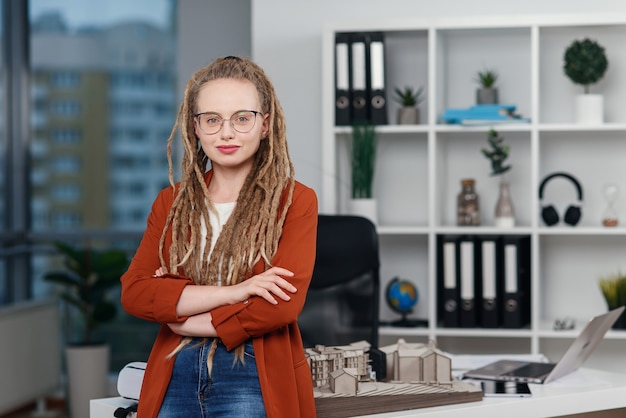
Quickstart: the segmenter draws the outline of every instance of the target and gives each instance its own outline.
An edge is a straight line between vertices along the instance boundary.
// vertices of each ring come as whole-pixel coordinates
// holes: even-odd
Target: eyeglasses
[[[225,121],[230,121],[231,127],[236,131],[240,133],[246,133],[251,131],[255,125],[256,115],[261,113],[261,112],[250,110],[241,110],[232,114],[229,119],[224,119],[220,114],[213,112],[206,112],[195,114],[194,116],[197,120],[200,130],[206,134],[214,134],[220,131]]]

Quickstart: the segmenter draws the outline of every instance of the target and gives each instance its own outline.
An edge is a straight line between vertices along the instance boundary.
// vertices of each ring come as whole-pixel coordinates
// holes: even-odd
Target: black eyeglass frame
[[[253,129],[256,124],[256,118],[258,114],[262,114],[264,112],[259,111],[244,109],[236,111],[227,119],[220,114],[216,112],[203,112],[192,115],[198,122],[200,130],[204,133],[208,135],[212,135],[216,134],[222,130],[225,122],[228,121],[230,122],[232,129],[240,133],[248,133]],[[254,114],[254,122],[249,130],[243,132],[237,129],[232,121],[232,117],[237,114],[243,112],[249,112]],[[200,116],[209,114],[218,115],[222,120],[220,127],[214,132],[210,133],[206,133],[202,128],[199,119]]]

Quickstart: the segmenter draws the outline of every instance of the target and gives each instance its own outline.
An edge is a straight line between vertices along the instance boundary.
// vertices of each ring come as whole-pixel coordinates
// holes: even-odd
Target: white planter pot
[[[370,220],[374,225],[378,225],[377,200],[372,198],[369,199],[365,198],[360,199],[351,199],[349,202],[349,213],[353,215],[360,216],[364,217]]]
[[[575,104],[576,108],[576,122],[580,124],[602,124],[604,120],[603,101],[603,96],[601,95],[582,94],[577,96]]]
[[[109,396],[108,383],[108,375],[110,351],[109,345],[104,345],[82,346],[71,346],[66,348],[67,373],[68,383],[68,393],[71,418],[84,418],[89,417],[90,412],[89,401],[92,399],[104,398]]]

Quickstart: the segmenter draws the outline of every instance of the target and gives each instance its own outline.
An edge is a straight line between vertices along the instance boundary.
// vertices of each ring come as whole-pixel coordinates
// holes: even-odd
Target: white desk
[[[371,415],[365,416],[369,418],[406,418],[427,416],[432,417],[474,417],[515,418],[548,417],[621,408],[626,408],[626,374],[619,374],[583,368],[570,375],[546,385],[530,385],[533,395],[529,398],[485,398],[479,402],[475,402]],[[119,407],[128,407],[132,402],[121,398],[105,398],[90,401],[90,418],[112,418],[115,410]],[[133,413],[130,418],[135,418]]]

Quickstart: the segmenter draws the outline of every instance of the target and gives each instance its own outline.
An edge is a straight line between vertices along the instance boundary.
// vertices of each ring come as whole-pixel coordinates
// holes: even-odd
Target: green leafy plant
[[[608,67],[608,60],[605,53],[605,49],[596,42],[587,38],[580,40],[576,40],[567,47],[564,54],[564,64],[563,68],[566,75],[572,82],[583,86],[585,95],[589,93],[589,86],[599,81],[605,74]]]
[[[351,151],[352,187],[352,198],[371,198],[376,159],[377,137],[375,126],[368,122],[356,123],[352,125]]]
[[[491,164],[491,175],[493,176],[502,174],[511,169],[511,165],[504,165],[505,161],[508,157],[510,149],[509,144],[504,144],[504,140],[494,129],[490,129],[487,135],[487,139],[490,149],[483,148],[481,151],[484,156],[490,160]]]
[[[599,278],[599,284],[603,295],[609,309],[614,309],[621,306],[626,306],[626,276],[620,272]]]
[[[398,103],[404,107],[413,107],[423,101],[423,86],[421,86],[415,90],[411,86],[407,86],[402,89],[395,87],[394,91],[395,93],[394,100]]]
[[[478,71],[475,78],[475,82],[478,83],[481,88],[493,88],[499,76],[495,70],[491,69],[487,69],[480,71]]]
[[[117,306],[108,299],[108,291],[120,284],[120,278],[128,266],[128,258],[122,250],[112,249],[98,251],[89,247],[83,248],[76,248],[61,242],[56,242],[54,245],[58,252],[63,255],[64,270],[52,271],[45,274],[43,279],[62,287],[61,298],[78,311],[82,317],[82,334],[79,341],[82,345],[93,343],[93,331],[101,324],[112,321],[117,313]]]

